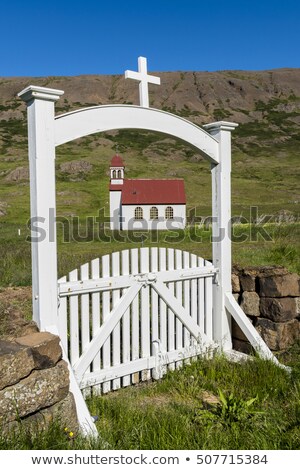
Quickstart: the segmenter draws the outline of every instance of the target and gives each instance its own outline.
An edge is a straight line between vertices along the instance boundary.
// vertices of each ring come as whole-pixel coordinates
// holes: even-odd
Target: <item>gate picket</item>
[[[150,357],[150,337],[149,333],[150,329],[149,299],[149,285],[143,285],[141,292],[141,306],[140,310],[141,322],[141,358]],[[140,271],[142,274],[149,273],[149,249],[146,247],[140,249],[140,260],[141,262]],[[150,380],[151,376],[150,370],[146,369],[142,373],[142,380]]]
[[[177,318],[176,319],[176,349],[180,350],[183,346],[183,329],[181,321]],[[176,297],[181,305],[182,305],[182,281],[176,281],[175,286],[175,293]],[[180,250],[176,250],[175,253],[176,270],[178,270],[182,268],[182,251]],[[178,368],[182,366],[182,361],[178,361],[177,363],[176,361],[176,368]]]
[[[80,319],[80,329],[81,333],[80,342],[81,349],[80,354],[87,348],[90,341],[90,323],[89,300],[89,294],[81,294],[80,305],[81,314]],[[81,281],[89,279],[89,264],[87,263],[80,267],[80,277]],[[84,397],[86,398],[90,393],[90,389],[84,389]],[[92,370],[90,365],[86,372],[87,374]]]
[[[70,362],[72,366],[73,366],[80,356],[79,349],[79,327],[78,296],[71,296],[70,299]],[[76,269],[69,273],[69,281],[78,281],[78,273],[77,269]]]
[[[162,351],[166,352],[167,350],[167,308],[165,303],[160,297],[159,299],[160,323],[160,335],[161,347]],[[166,249],[164,248],[159,248],[159,271],[166,271]]]
[[[191,296],[190,311],[191,317],[196,321],[194,322],[198,322],[197,307],[197,301],[198,303],[197,294],[197,279],[192,279],[190,282],[190,290]],[[190,255],[191,267],[197,267],[197,256],[193,254]],[[197,339],[193,338],[192,339],[192,345],[195,347],[197,343]]]
[[[113,366],[118,366],[121,362],[121,354],[120,347],[121,343],[120,328],[119,322],[114,329],[112,335],[112,356]],[[116,277],[120,275],[120,255],[119,251],[112,254],[112,276]],[[119,288],[112,291],[112,305],[114,308],[120,297],[120,292]],[[113,390],[119,389],[121,385],[120,378],[113,380],[112,384]]]
[[[95,336],[100,327],[100,293],[96,292],[91,294],[92,300],[92,337]],[[91,261],[91,275],[92,279],[100,279],[100,262],[99,258],[98,258]],[[100,350],[95,357],[92,363],[92,372],[96,372],[100,371],[101,367],[101,361]],[[93,393],[97,394],[101,394],[101,385],[95,385],[93,388]]]
[[[108,369],[111,364],[111,336],[109,336],[105,342],[102,348],[102,361],[104,369]],[[110,312],[110,291],[106,291],[102,293],[102,324],[108,319]],[[105,278],[110,276],[110,259],[109,255],[103,255],[102,258],[102,277]],[[107,393],[111,390],[111,386],[110,381],[103,383],[103,393]]]
[[[190,310],[190,282],[191,281],[187,280],[183,282],[184,288],[184,306],[189,312]],[[185,268],[189,268],[190,266],[190,254],[187,252],[183,252],[183,267]],[[190,334],[186,328],[184,328],[184,348],[189,348],[190,346]]]
[[[198,282],[198,323],[201,329],[201,330],[206,332],[205,325],[205,314],[206,316],[205,307],[205,299],[204,280],[203,278],[199,278],[197,282]],[[198,257],[198,267],[202,267],[204,266],[204,262],[203,258]]]
[[[68,301],[67,297],[63,297],[59,298],[59,305],[58,314],[59,328],[61,341],[65,352],[68,356],[69,353],[68,336],[68,328],[69,324],[68,313],[67,303]],[[68,281],[66,276],[65,276],[58,280],[59,283]]]
[[[131,306],[132,314],[132,319],[131,317],[132,323],[131,325],[132,329],[132,339],[131,343],[132,351],[132,361],[139,359],[140,355],[140,329],[139,324],[140,326],[139,311],[139,295],[133,301]],[[131,250],[131,274],[135,275],[139,273],[138,258],[138,249],[136,248]],[[135,372],[137,373],[132,374],[132,383],[135,384],[139,382],[139,372]]]
[[[206,316],[205,314],[206,324],[206,330],[205,332],[210,340],[213,338],[213,326],[212,305],[212,278],[205,278],[204,283],[205,281],[205,308]],[[205,262],[205,266],[213,266],[210,262],[206,260]]]
[[[130,361],[130,306],[125,312],[122,319],[122,363],[127,365]],[[121,257],[122,263],[122,274],[125,275],[129,274],[129,250],[125,250],[121,252],[122,258]],[[122,378],[122,385],[125,387],[130,385],[131,379],[130,375],[127,375]],[[126,289],[123,289],[122,295],[126,292]]]
[[[168,308],[168,324],[167,328],[168,332],[168,351],[174,351],[175,347],[175,318],[174,313],[170,310],[172,309]],[[172,249],[168,248],[167,252],[168,266],[168,270],[170,271],[174,271],[174,249]],[[167,284],[168,288],[169,288],[170,292],[174,294],[174,282]],[[170,362],[169,366],[169,370],[174,370],[175,368],[175,364]]]
[[[159,330],[158,307],[158,296],[156,292],[151,288],[151,337],[152,355],[154,355],[155,349],[155,342],[159,341]],[[158,272],[158,249],[154,246],[151,250],[151,255],[150,259],[151,263],[151,272]]]

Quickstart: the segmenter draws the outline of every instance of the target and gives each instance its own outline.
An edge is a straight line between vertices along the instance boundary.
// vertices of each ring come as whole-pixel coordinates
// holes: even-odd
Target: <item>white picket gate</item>
[[[195,255],[184,251],[164,248],[136,248],[103,256],[83,265],[58,281],[59,293],[59,328],[61,340],[81,389],[88,391],[91,386],[96,393],[102,393],[152,378],[160,378],[169,369],[180,367],[184,360],[194,357],[215,346],[213,338],[212,284],[217,271],[210,263]]]

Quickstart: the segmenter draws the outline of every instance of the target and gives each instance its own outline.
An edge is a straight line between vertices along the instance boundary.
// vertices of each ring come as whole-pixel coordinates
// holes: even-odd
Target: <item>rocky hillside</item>
[[[233,136],[233,184],[237,183],[236,203],[242,204],[272,202],[276,192],[278,196],[276,209],[291,209],[299,199],[296,171],[299,155],[300,93],[300,69],[280,69],[268,71],[254,72],[239,71],[154,73],[161,77],[161,86],[150,85],[150,106],[172,112],[188,119],[199,125],[218,120],[236,121],[239,125]],[[132,80],[126,80],[120,75],[93,75],[72,77],[39,77],[0,78],[0,180],[13,195],[12,186],[28,181],[26,112],[24,103],[17,97],[17,93],[30,84],[64,90],[64,95],[56,105],[57,114],[87,106],[114,103],[138,104],[138,84]],[[132,158],[128,165],[131,177],[164,175],[170,177],[178,176],[190,180],[190,205],[195,204],[197,195],[194,163],[199,163],[200,157],[193,150],[174,140],[144,132],[120,131],[98,136],[90,136],[79,142],[70,143],[58,149],[58,182],[77,181],[88,177],[97,180],[106,175],[108,162],[117,147],[128,162]],[[0,211],[4,216],[10,202],[0,189]],[[253,195],[258,197],[257,201],[247,197],[249,180],[252,185]],[[105,180],[100,195],[104,204],[107,199]],[[87,206],[97,206],[100,201],[86,198]],[[201,196],[204,203],[211,198],[206,192]],[[70,187],[72,197],[76,199],[74,188]],[[103,156],[101,165],[98,161],[99,154]],[[78,202],[82,200],[83,195],[78,193]],[[72,163],[83,158],[82,163]]]

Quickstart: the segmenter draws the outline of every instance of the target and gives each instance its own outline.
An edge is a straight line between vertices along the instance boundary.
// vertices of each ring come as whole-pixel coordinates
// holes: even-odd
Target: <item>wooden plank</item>
[[[81,340],[81,354],[88,347],[90,340],[90,323],[89,300],[89,294],[82,294],[80,297],[80,326],[81,336],[80,334]],[[89,264],[87,263],[80,267],[80,277],[81,281],[87,280],[89,277]],[[91,390],[88,388],[83,391],[84,398],[87,398],[90,394]],[[91,371],[91,363],[86,370],[87,374]]]
[[[91,294],[92,302],[92,339],[96,334],[100,327],[100,293],[96,292]],[[99,279],[100,275],[100,262],[99,258],[98,258],[91,261],[91,275],[92,279]],[[94,359],[92,363],[92,372],[98,372],[101,368],[101,360],[100,349]],[[99,395],[101,392],[101,386],[96,385],[93,389],[93,394]]]
[[[205,278],[204,282],[205,288],[205,322],[206,320],[205,327],[205,331],[209,339],[213,340],[213,312],[212,305],[213,307],[212,298],[212,278]],[[205,264],[206,266],[209,262],[205,260]]]
[[[67,356],[68,354],[68,316],[67,301],[67,297],[59,297],[58,321],[59,334],[62,344],[63,347],[66,353]],[[68,277],[64,276],[57,282],[66,282],[67,278]]]
[[[80,355],[79,348],[79,309],[78,296],[72,296],[69,301],[70,307],[70,362],[72,366],[78,361]],[[69,281],[76,281],[78,278],[78,273],[77,268],[69,273]]]
[[[159,333],[158,304],[158,296],[156,292],[151,288],[150,292],[151,294],[151,341],[152,353],[154,356],[154,341],[159,341]],[[150,253],[151,254],[150,258],[151,266],[150,265],[151,272],[158,272],[158,247],[152,247]]]
[[[186,279],[183,283],[183,293],[184,299],[183,304],[185,309],[188,313],[190,316],[190,281]],[[185,268],[189,268],[190,266],[190,255],[187,251],[183,252],[183,267]],[[184,347],[189,349],[190,345],[190,334],[186,328],[184,328]]]
[[[112,277],[106,277],[105,279],[101,279],[71,282],[63,282],[58,284],[59,294],[60,297],[85,294],[85,293],[89,293],[107,291],[111,291],[115,289],[123,289],[128,287],[131,285],[132,275],[121,275],[116,278]],[[198,268],[192,268],[170,271],[159,272],[160,280],[164,282],[173,282],[179,280],[185,280],[211,276],[212,278],[218,270],[209,265],[208,267]]]
[[[90,330],[89,307],[89,294],[83,294],[80,299],[81,307],[81,352],[86,349],[87,345],[89,344],[90,338]],[[89,276],[89,267],[88,262],[80,267],[80,276],[81,280],[86,280]]]
[[[111,363],[111,339],[109,334],[106,339],[102,349],[102,367],[106,368],[110,367]],[[107,324],[107,321],[110,316],[110,292],[103,292],[102,297],[102,320],[103,324]],[[110,259],[109,255],[102,256],[102,277],[105,278],[110,277]],[[111,390],[111,386],[110,382],[103,383],[103,393],[107,393]],[[97,336],[93,338],[93,342]],[[103,326],[102,326],[99,331],[100,331]]]
[[[120,326],[119,322],[115,327],[112,334],[112,366],[118,366],[121,362],[121,341]],[[112,255],[112,276],[116,277],[120,275],[120,253],[115,251]],[[115,307],[120,298],[121,292],[120,290],[114,290],[112,293],[112,306]],[[120,377],[113,380],[112,387],[114,391],[120,388],[121,384]]]
[[[98,332],[89,345],[89,347],[82,355],[74,366],[75,373],[79,382],[81,381],[86,369],[102,346],[106,344],[108,338],[116,326],[131,303],[142,287],[140,283],[134,282],[133,284],[119,300],[118,302],[111,312],[110,316],[106,320],[101,326]],[[109,363],[106,368],[110,367]]]
[[[145,284],[141,290],[141,304],[140,308],[141,322],[141,356],[144,358],[150,356],[150,305],[149,286]],[[140,273],[149,273],[149,250],[148,246],[140,249]],[[142,374],[142,380],[150,380],[151,376],[151,372],[149,370],[145,370]]]
[[[176,317],[176,350],[182,348],[183,344],[183,329],[181,321]],[[179,303],[182,305],[182,293],[183,295],[182,288],[182,281],[177,281],[175,284],[175,295]],[[176,270],[181,269],[182,267],[182,251],[180,250],[176,250],[175,253],[175,258]],[[176,367],[178,368],[182,366],[182,361],[178,361],[177,363],[176,361]]]
[[[168,327],[167,326],[168,333],[168,347],[167,351],[170,352],[174,350],[175,348],[175,318],[174,314],[171,309],[167,309]],[[169,248],[168,247],[167,252],[168,271],[174,272],[174,265],[175,267],[174,258],[174,249]],[[173,295],[174,293],[174,283],[169,283],[171,284],[167,284],[169,290]],[[174,370],[175,369],[175,365],[176,364],[172,363],[168,365],[170,370]]]
[[[191,316],[196,323],[198,324],[198,310],[197,305],[198,301],[197,294],[197,279],[192,279],[190,282],[190,291],[191,297],[190,301],[191,309]],[[190,255],[190,259],[191,267],[193,268],[197,267],[197,257],[194,253]],[[195,346],[195,342],[194,338],[192,342]]]
[[[104,382],[109,380],[113,380],[117,377],[121,377],[125,375],[125,374],[129,374],[133,376],[138,375],[141,371],[154,368],[155,366],[155,357],[153,356],[147,357],[149,358],[138,359],[127,364],[121,364],[117,366],[112,366],[108,369],[103,369],[99,371],[88,374],[90,375],[85,375],[81,383],[82,387],[90,386],[94,386],[96,384],[100,384]]]
[[[132,332],[131,337],[132,359],[134,361],[140,358],[140,335],[139,330],[140,332],[139,324],[140,326],[139,311],[139,296],[136,296],[132,302],[131,307],[131,326]],[[135,248],[130,250],[131,266],[131,274],[138,274],[139,270],[138,255],[138,250],[139,249]],[[136,373],[132,373],[132,383],[135,384],[139,382],[139,372],[134,372]]]
[[[198,282],[198,324],[202,330],[203,331],[205,331],[205,306],[204,301],[205,303],[204,292],[204,278],[199,278],[197,282]],[[201,268],[204,266],[204,259],[200,257],[198,257],[197,265]]]
[[[66,296],[77,295],[87,293],[99,292],[106,291],[110,291],[114,289],[120,289],[129,287],[131,280],[130,276],[119,276],[116,278],[110,276],[106,276],[105,279],[91,279],[83,282],[79,281],[75,282],[67,282],[59,284],[59,296]]]
[[[122,364],[126,364],[130,363],[130,305],[125,312],[122,319]],[[121,271],[123,275],[129,275],[129,250],[123,250],[121,255],[122,257],[122,269]],[[127,375],[122,378],[122,386],[125,387],[131,385],[131,376]],[[122,292],[123,296],[126,291],[126,288]]]
[[[166,313],[167,309],[165,302],[160,298],[159,299],[159,304],[160,336],[161,348],[165,353],[167,350],[167,317]],[[166,248],[159,248],[159,271],[162,272],[166,271]]]

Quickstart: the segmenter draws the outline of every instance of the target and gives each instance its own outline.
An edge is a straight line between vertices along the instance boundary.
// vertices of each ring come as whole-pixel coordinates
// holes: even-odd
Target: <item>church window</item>
[[[158,208],[156,207],[151,207],[150,210],[150,219],[158,219]]]
[[[112,179],[115,179],[116,177],[116,170],[113,170],[112,173]]]
[[[168,206],[165,210],[165,218],[168,219],[173,219],[174,215],[174,212],[172,207]]]
[[[121,170],[118,170],[118,178],[122,178],[122,174]]]
[[[134,212],[135,218],[135,220],[142,220],[143,218],[143,211],[142,207],[136,207],[135,210],[135,214]]]

